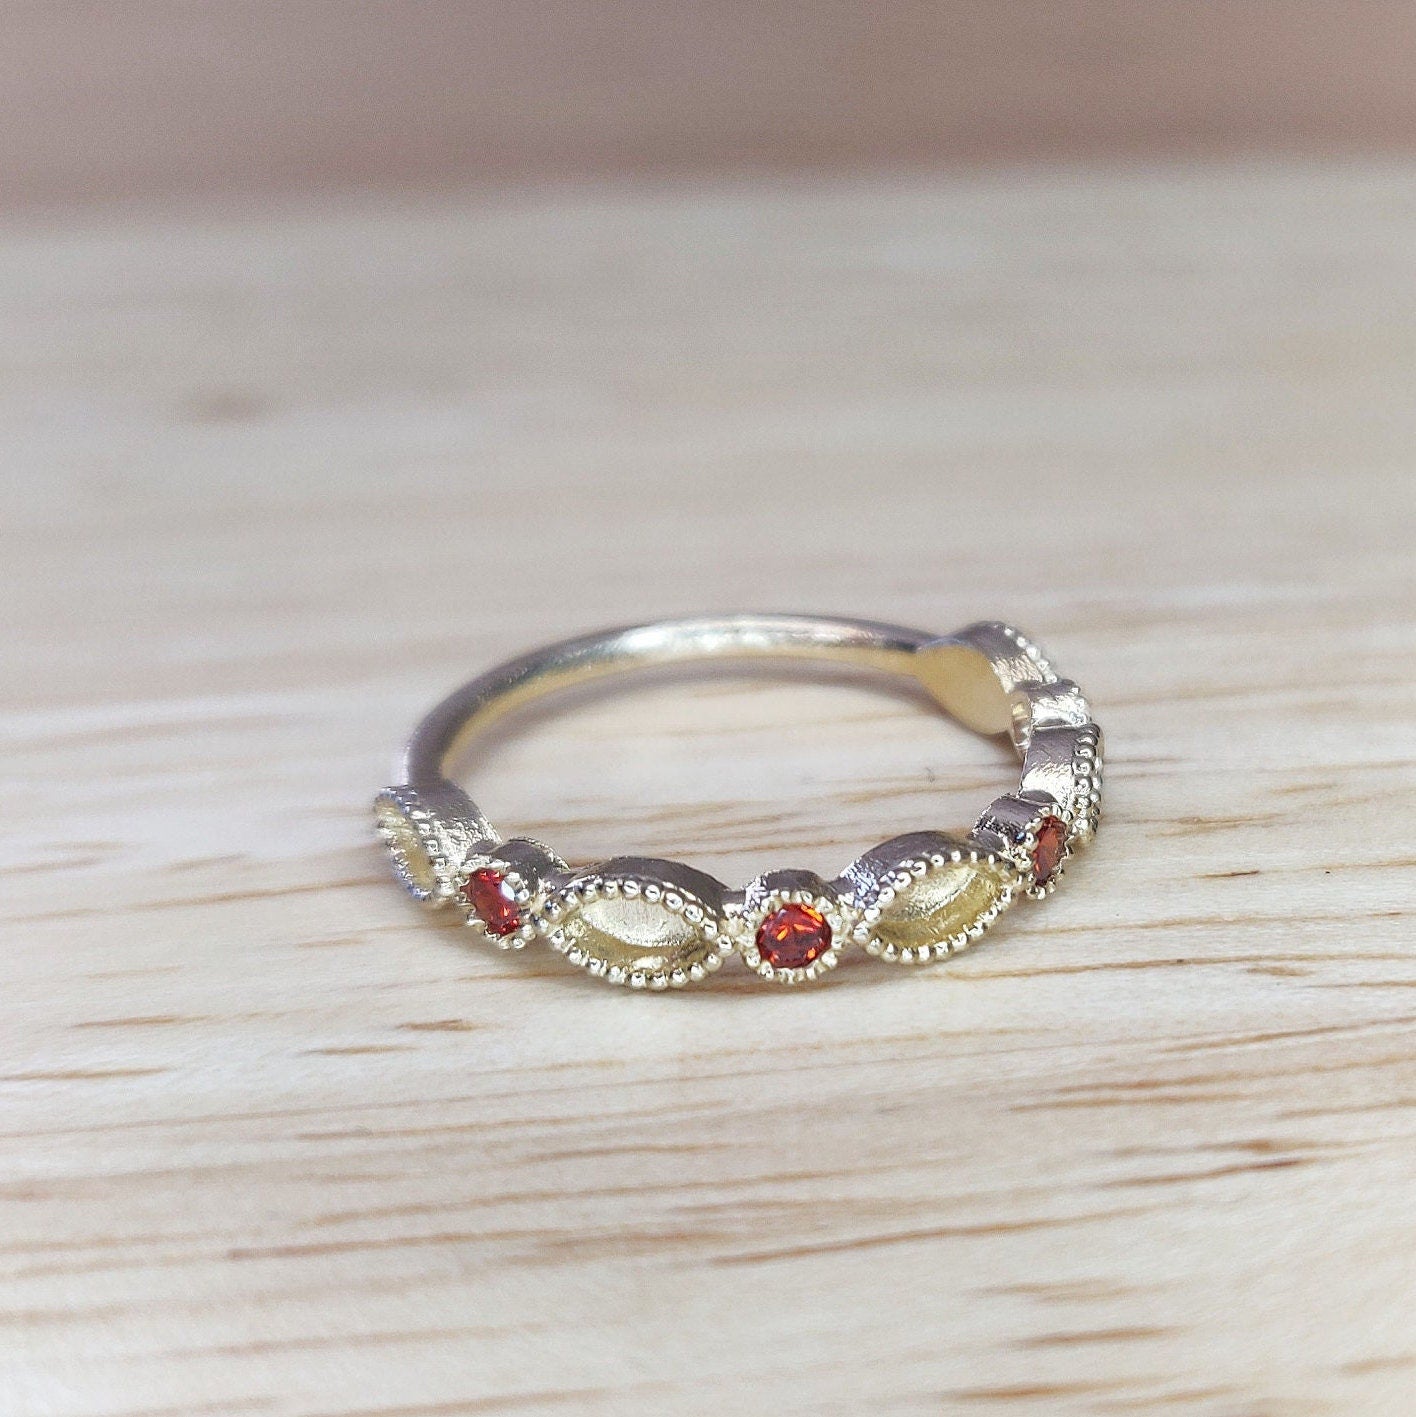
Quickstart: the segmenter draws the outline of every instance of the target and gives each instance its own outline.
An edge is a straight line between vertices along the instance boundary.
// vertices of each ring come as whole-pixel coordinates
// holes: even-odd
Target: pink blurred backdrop
[[[1409,149],[1416,145],[1416,4],[1409,0],[1032,0],[817,0],[814,4],[747,0],[554,0],[496,3],[491,0],[10,0],[0,23],[0,208],[193,193],[443,186],[594,175],[957,163],[1003,158]]]

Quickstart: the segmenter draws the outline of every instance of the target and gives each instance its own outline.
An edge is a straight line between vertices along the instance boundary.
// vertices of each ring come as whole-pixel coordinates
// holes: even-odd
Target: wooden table
[[[221,210],[140,210],[11,225],[0,239],[4,806],[0,1022],[0,1411],[8,1417],[426,1417],[470,1413],[966,1413],[1403,1414],[1416,1409],[1416,861],[1411,843],[1416,662],[1416,168],[1398,163],[988,175]],[[1108,734],[1109,807],[1097,845],[1045,908],[1020,907],[976,951],[929,971],[853,966],[819,990],[774,991],[725,970],[717,989],[653,998],[604,988],[548,954],[485,953],[391,887],[367,810],[415,716],[461,677],[544,639],[633,619],[727,608],[812,609],[949,629],[981,616],[1014,619],[1086,687]],[[916,826],[960,827],[1015,775],[1007,754],[872,684],[731,675],[584,696],[501,737],[477,769],[477,795],[495,819],[585,860],[629,849],[686,857],[734,881],[779,864],[833,872],[871,841]]]

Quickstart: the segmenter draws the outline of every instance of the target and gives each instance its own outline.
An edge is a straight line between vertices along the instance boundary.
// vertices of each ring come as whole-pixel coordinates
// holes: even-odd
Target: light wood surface
[[[952,181],[561,194],[507,201],[130,214],[0,234],[4,807],[0,958],[0,1407],[6,1417],[429,1417],[468,1413],[1174,1413],[1253,1417],[1409,1413],[1416,1393],[1416,865],[1410,840],[1416,674],[1416,168],[1398,165],[993,175]],[[653,998],[608,989],[549,956],[484,953],[396,892],[369,828],[368,805],[415,716],[461,677],[547,638],[637,618],[724,608],[817,609],[941,628],[1001,615],[1032,632],[1089,692],[1108,735],[1108,810],[1096,846],[1046,906],[1020,906],[971,954],[918,973],[859,963],[817,990],[774,991],[726,970],[717,989]],[[737,881],[775,864],[831,870],[892,831],[963,824],[1015,774],[1007,753],[872,685],[732,675],[642,683],[580,699],[500,737],[476,769],[475,792],[494,818],[582,859],[632,849],[686,857]]]

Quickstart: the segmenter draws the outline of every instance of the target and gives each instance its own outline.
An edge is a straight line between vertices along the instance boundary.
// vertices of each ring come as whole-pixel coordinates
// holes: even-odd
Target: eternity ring
[[[1055,889],[1069,856],[1092,839],[1100,813],[1102,735],[1077,684],[1060,677],[1038,647],[1006,624],[982,621],[946,637],[864,620],[784,615],[743,615],[658,622],[563,641],[503,664],[453,692],[418,725],[401,760],[403,781],[375,799],[377,824],[404,888],[426,906],[456,902],[480,937],[506,950],[543,940],[572,963],[612,983],[656,991],[702,981],[735,954],[763,979],[792,984],[821,978],[851,949],[890,963],[913,964],[950,956],[980,936],[1019,895],[1041,898]],[[966,836],[925,829],[898,836],[866,852],[831,881],[800,869],[769,871],[737,891],[707,873],[674,861],[632,856],[574,869],[550,848],[527,837],[503,838],[446,774],[468,741],[510,710],[558,689],[637,667],[708,659],[786,657],[857,666],[910,679],[957,721],[983,735],[1009,734],[1023,762],[1018,789],[991,802]]]

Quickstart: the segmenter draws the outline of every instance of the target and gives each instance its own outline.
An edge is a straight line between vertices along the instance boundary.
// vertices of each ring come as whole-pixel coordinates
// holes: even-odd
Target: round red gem
[[[1036,832],[1036,843],[1031,856],[1034,880],[1037,885],[1045,885],[1055,874],[1062,860],[1066,845],[1067,829],[1065,823],[1057,816],[1048,816],[1041,821]]]
[[[756,946],[761,957],[775,968],[802,968],[814,962],[830,948],[832,937],[831,928],[820,911],[808,905],[793,903],[784,905],[767,916],[760,925],[756,934]]]
[[[489,934],[500,937],[514,933],[522,926],[522,914],[516,903],[512,889],[501,872],[491,868],[482,868],[471,873],[461,889],[462,898],[471,908]]]

